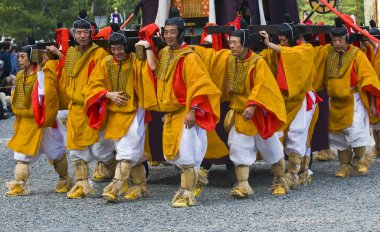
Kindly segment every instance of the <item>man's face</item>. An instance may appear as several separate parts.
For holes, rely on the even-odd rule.
[[[281,45],[281,46],[285,46],[287,47],[289,46],[289,42],[286,36],[280,35],[278,35],[278,39]]]
[[[124,45],[118,44],[116,45],[112,45],[110,46],[112,55],[120,62],[124,61],[126,58],[126,54],[125,50]]]
[[[336,52],[345,52],[347,49],[349,44],[348,43],[346,40],[346,36],[335,36],[337,37],[332,37],[332,40],[333,46]]]
[[[75,29],[74,32],[74,38],[80,46],[87,46],[89,45],[91,40],[90,35],[90,30],[88,29]]]
[[[242,54],[244,49],[241,43],[240,38],[241,37],[231,36],[230,35],[228,42],[228,44],[231,50],[233,56],[237,57],[241,55]]]
[[[164,38],[166,43],[171,47],[177,47],[179,45],[177,39],[177,38],[179,31],[177,25],[165,25],[164,30]]]
[[[28,67],[31,64],[29,58],[28,54],[24,52],[19,52],[18,55],[18,60],[20,67],[20,69],[24,69]]]

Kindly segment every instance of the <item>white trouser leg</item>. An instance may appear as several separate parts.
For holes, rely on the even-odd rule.
[[[207,149],[207,131],[203,129],[198,127],[196,128],[195,129],[197,134],[195,144],[195,166],[197,170],[200,170],[200,166],[205,156]]]
[[[230,158],[232,162],[233,162],[235,166],[241,165],[245,165],[249,166],[253,164],[256,160],[257,152],[257,148],[255,142],[254,136],[250,136],[237,132],[235,126],[233,126],[230,131],[228,138],[228,144],[230,148]]]
[[[43,128],[43,135],[39,152],[44,153],[45,153],[48,159],[51,160],[56,160],[62,158],[62,157],[66,152],[66,150],[64,142],[64,137],[63,135],[58,128],[47,127],[49,128]]]
[[[330,146],[338,150],[345,150],[350,147],[356,147],[371,146],[371,141],[369,123],[369,119],[367,111],[362,102],[359,94],[354,92],[354,99],[355,97],[354,106],[354,112],[353,121],[351,126],[345,129],[340,133],[329,133],[329,140]]]
[[[184,126],[181,137],[179,148],[179,153],[173,161],[169,160],[168,161],[177,165],[178,166],[193,165],[195,166],[203,160],[206,151],[207,150],[196,146],[201,146],[200,142],[201,143],[205,141],[206,145],[202,144],[207,148],[207,138],[206,131],[196,125],[190,129],[186,129],[184,124]]]
[[[289,130],[285,138],[285,151],[288,155],[291,152],[295,152],[303,157],[306,153],[307,144],[308,140],[308,132],[313,115],[316,107],[315,102],[313,105],[311,110],[307,111],[307,107],[306,96],[301,107],[296,116],[290,125]],[[316,97],[313,91],[309,91],[308,93],[311,97],[314,103],[316,100]]]
[[[266,139],[263,139],[259,134],[255,136],[254,137],[255,142],[262,157],[264,161],[270,164],[272,164],[277,163],[280,159],[284,157],[283,145],[282,144],[279,139],[277,132],[270,137]]]
[[[145,125],[144,121],[145,111],[139,108],[127,133],[127,134],[118,140],[114,141],[115,148],[117,153],[116,156],[116,160],[129,160],[134,167],[139,161],[143,155],[144,150],[145,130]]]
[[[64,142],[64,138],[63,136],[57,128],[48,127],[43,129],[42,138],[42,139],[39,150],[35,156],[31,156],[22,154],[23,153],[14,152],[14,159],[17,160],[25,162],[32,163],[36,161],[40,155],[44,153],[47,156],[48,160],[56,160],[62,158],[63,156],[66,152],[66,150]]]
[[[34,156],[26,155],[21,153],[15,152],[14,153],[14,159],[18,161],[24,161],[22,162],[32,163],[36,161],[40,155],[40,152],[39,152]]]
[[[309,146],[306,150],[305,156],[311,156],[311,149]]]
[[[67,143],[67,129],[66,125],[63,124],[63,122],[67,123],[68,111],[69,110],[59,110],[57,114],[57,127],[62,135],[63,135],[65,147]]]
[[[81,159],[87,162],[90,162],[95,159],[98,161],[102,161],[105,162],[109,160],[114,156],[113,151],[115,150],[113,141],[105,139],[104,138],[104,131],[100,132],[99,133],[99,142],[93,144],[89,146],[82,150],[70,150],[70,156],[73,161]]]

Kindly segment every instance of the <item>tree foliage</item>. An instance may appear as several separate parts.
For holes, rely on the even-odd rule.
[[[16,42],[22,42],[28,35],[33,35],[36,40],[42,39],[46,41],[52,41],[55,37],[55,30],[57,22],[62,23],[64,27],[71,27],[73,22],[77,19],[77,16],[80,9],[86,9],[88,13],[88,19],[94,22],[94,16],[105,16],[109,17],[116,6],[121,14],[125,13],[127,17],[132,13],[135,6],[140,0],[44,0],[40,1],[28,0],[2,0],[0,3],[0,32],[2,36],[11,37],[16,38]]]
[[[123,17],[128,17],[132,12],[139,0],[44,0],[40,1],[30,0],[2,0],[0,3],[0,35],[14,37],[19,42],[23,40],[29,35],[33,35],[36,40],[44,39],[46,41],[52,41],[55,36],[54,32],[57,22],[61,22],[64,27],[71,27],[74,20],[75,20],[80,9],[86,9],[88,13],[88,17],[92,22],[95,16],[105,16],[109,17],[116,6]],[[358,15],[357,22],[363,22],[364,8],[362,0],[339,0],[337,6],[340,11],[344,13]],[[328,24],[332,24],[336,16],[332,13],[326,14],[315,14],[311,19],[315,22],[322,21]],[[303,10],[312,11],[308,0],[297,0],[300,14],[302,14]],[[136,17],[133,22],[136,22]]]
[[[364,22],[364,1],[362,0],[336,0],[336,8],[342,13],[351,15],[355,15],[357,24]],[[334,20],[337,16],[333,13],[332,12],[325,14],[321,14],[315,13],[312,17],[311,19],[314,23],[319,22],[323,22],[327,25],[332,25],[334,24]],[[310,13],[312,9],[309,3],[309,0],[297,0],[299,11],[301,15],[300,16],[301,20],[303,17],[303,11],[305,10],[309,12]]]

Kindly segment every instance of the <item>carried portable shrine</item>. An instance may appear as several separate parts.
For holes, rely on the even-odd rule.
[[[142,0],[136,8],[134,13],[125,21],[129,22],[132,17],[136,16],[140,7],[142,10],[142,27],[155,22],[159,27],[163,27],[166,19],[173,16],[179,16],[184,18],[186,28],[185,41],[190,45],[196,45],[211,46],[211,44],[204,43],[201,39],[203,34],[227,34],[235,29],[234,23],[231,24],[239,14],[247,26],[249,32],[251,50],[258,51],[262,50],[264,46],[258,33],[259,31],[264,30],[273,35],[277,33],[278,26],[283,23],[283,16],[286,12],[293,19],[293,23],[297,24],[300,22],[298,9],[296,0],[258,0],[256,1],[246,0]],[[164,159],[162,152],[162,131],[163,123],[161,119],[164,114],[152,111],[153,120],[149,124],[148,138],[152,161],[163,161]],[[329,33],[332,26],[314,25],[297,25],[297,29],[303,36],[306,41],[316,45],[329,42]],[[216,146],[225,146],[223,154],[206,154],[205,165],[216,164],[227,164],[228,167],[232,164],[228,157],[227,140],[227,134],[224,130],[222,123],[219,123],[216,129],[216,133],[224,143],[222,144],[209,138],[209,147]],[[108,48],[107,37],[111,32],[109,28],[103,28],[98,34],[93,37],[95,43],[106,48]],[[313,11],[309,16],[310,18],[314,12],[324,14],[331,12],[328,8],[318,0],[308,0]],[[140,38],[137,30],[125,30],[132,44],[136,43]],[[229,107],[227,103],[222,103],[220,121],[223,122]],[[161,38],[157,35],[152,38],[158,48],[165,46]],[[226,36],[222,36],[222,47],[227,48]],[[335,6],[335,0],[327,0],[330,5]],[[63,35],[64,29],[58,29],[57,34]],[[359,40],[363,39],[362,35],[358,34],[354,36]],[[302,20],[306,22],[308,18]],[[276,40],[275,35],[272,39]],[[126,25],[125,22],[122,27]]]

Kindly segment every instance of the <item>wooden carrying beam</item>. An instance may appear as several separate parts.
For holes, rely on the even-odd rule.
[[[304,25],[296,25],[297,30],[302,34],[329,34],[331,30],[334,26],[330,26]],[[278,28],[281,25],[250,25],[249,24],[248,29],[251,33],[257,33],[264,30],[269,34],[277,34]],[[206,28],[207,34],[212,34],[229,33],[236,29],[232,26],[210,26]],[[370,28],[366,27],[362,27],[360,28],[368,30]]]

